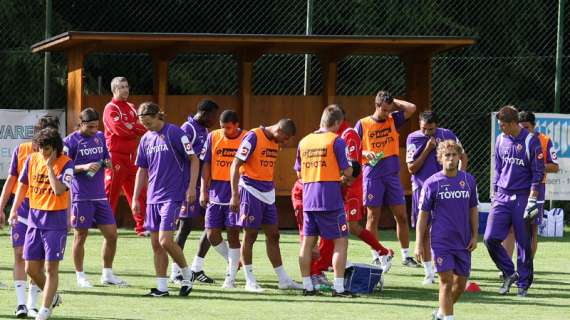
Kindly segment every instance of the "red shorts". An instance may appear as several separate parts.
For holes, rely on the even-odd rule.
[[[345,198],[344,205],[347,221],[358,221],[362,220],[363,216],[363,194],[361,188],[350,188],[346,190],[344,200]]]

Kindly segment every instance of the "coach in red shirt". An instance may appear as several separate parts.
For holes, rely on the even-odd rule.
[[[105,135],[107,146],[109,150],[112,162],[112,167],[105,170],[105,190],[111,206],[115,213],[121,190],[122,189],[127,198],[128,203],[132,203],[133,191],[137,168],[134,164],[136,157],[136,153],[138,142],[138,138],[143,135],[146,131],[144,127],[138,120],[134,104],[127,102],[129,95],[129,85],[125,77],[114,77],[111,82],[111,88],[113,95],[112,100],[105,106],[103,118]],[[135,230],[139,236],[145,236],[144,223],[144,215],[132,215],[136,223]],[[141,206],[141,212],[146,212],[146,192],[141,192],[140,200]]]

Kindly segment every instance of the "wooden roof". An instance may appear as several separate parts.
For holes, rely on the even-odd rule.
[[[75,48],[80,47],[90,52],[147,52],[167,50],[171,52],[182,53],[236,53],[253,51],[263,54],[282,54],[286,53],[299,54],[309,53],[320,54],[361,55],[391,54],[396,55],[406,55],[420,52],[431,54],[469,46],[476,43],[476,38],[440,37],[371,36],[278,35],[252,35],[202,34],[174,33],[126,33],[104,32],[87,32],[69,31],[37,43],[31,46],[33,52],[56,51],[65,51]]]

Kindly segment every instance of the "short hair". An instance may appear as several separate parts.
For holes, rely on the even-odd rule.
[[[34,132],[37,132],[45,128],[53,128],[57,130],[59,130],[60,123],[58,117],[54,115],[47,114],[38,119],[37,123],[34,127]]]
[[[324,110],[321,117],[320,126],[324,128],[329,128],[333,126],[337,123],[342,121],[344,117],[343,116],[342,110],[336,105],[328,105]]]
[[[498,120],[509,123],[514,122],[518,122],[518,112],[516,108],[512,105],[508,105],[503,107],[498,111],[498,112],[496,116]]]
[[[528,122],[535,126],[536,122],[536,118],[534,113],[530,111],[520,111],[518,115],[518,122]]]
[[[239,122],[239,115],[233,110],[224,110],[220,115],[219,119],[221,123],[234,123],[234,124]]]
[[[419,114],[419,120],[422,122],[428,123],[429,124],[438,122],[438,119],[436,113],[432,111],[425,111]]]
[[[118,87],[121,82],[128,82],[127,78],[125,77],[120,76],[118,77],[114,77],[111,82],[111,90],[114,94],[115,91]]]
[[[284,118],[280,120],[279,120],[277,124],[278,128],[282,131],[287,135],[291,137],[295,135],[296,133],[296,128],[295,124],[293,120],[288,118]]]
[[[140,104],[139,108],[137,110],[137,116],[142,116],[147,115],[155,117],[158,115],[159,120],[164,120],[164,113],[160,111],[160,109],[159,105],[151,101],[147,101]]]
[[[381,90],[376,94],[375,101],[375,105],[379,106],[383,104],[384,102],[391,103],[393,102],[393,97],[390,92],[389,92],[385,90]]]
[[[63,148],[63,141],[57,129],[51,127],[47,127],[39,131],[34,135],[32,140],[33,144],[39,148],[44,148],[49,146],[53,148],[57,152],[57,156],[61,155]]]
[[[438,143],[437,150],[437,159],[441,164],[445,151],[446,153],[447,149],[452,148],[457,152],[460,157],[464,152],[462,147],[456,140],[448,139]]]
[[[98,113],[94,108],[88,107],[81,111],[80,116],[80,120],[83,124],[83,122],[88,122],[95,121],[100,119]]]
[[[219,107],[217,103],[211,100],[205,99],[200,102],[197,107],[198,112],[210,113],[219,110]]]

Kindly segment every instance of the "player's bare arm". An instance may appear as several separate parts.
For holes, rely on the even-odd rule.
[[[244,161],[235,157],[230,168],[230,174],[231,194],[232,192],[230,203],[230,209],[235,212],[238,212],[239,208],[239,203],[240,201],[238,183],[239,185],[239,171],[240,167],[244,164]]]
[[[206,208],[207,205],[209,200],[209,196],[208,191],[210,186],[211,180],[211,167],[210,163],[204,162],[203,166],[202,167],[201,184],[200,191],[200,199],[199,197],[200,205],[201,207]]]
[[[142,215],[143,213],[141,211],[139,199],[142,190],[144,185],[148,180],[148,170],[144,168],[138,168],[136,176],[131,208],[134,213],[138,215]]]
[[[10,225],[14,225],[14,224],[18,223],[18,215],[17,211],[21,205],[27,193],[28,189],[28,185],[23,184],[19,184],[15,195],[14,202],[12,206],[9,218],[9,221]]]
[[[404,115],[405,119],[407,119],[411,117],[416,111],[416,105],[410,102],[403,100],[398,99],[394,99],[393,103],[395,111],[404,111]]]
[[[415,255],[417,261],[424,261],[423,257],[425,255],[423,242],[425,238],[425,234],[427,230],[427,225],[429,212],[420,210],[418,217],[416,236],[416,240]]]
[[[471,239],[467,248],[470,252],[474,251],[477,247],[478,237],[479,215],[479,212],[477,207],[474,207],[470,209],[470,217],[471,235]]]
[[[199,168],[199,161],[198,157],[194,154],[193,154],[189,156],[191,163],[191,176],[189,185],[188,189],[186,193],[186,199],[189,203],[193,203],[196,199],[196,186],[198,178]]]

